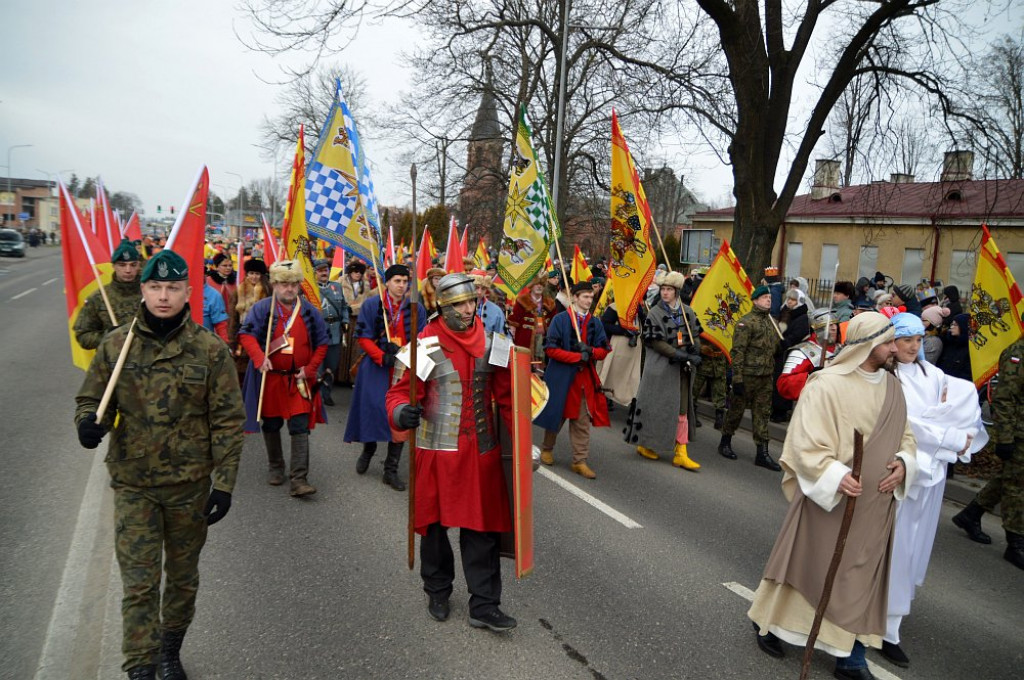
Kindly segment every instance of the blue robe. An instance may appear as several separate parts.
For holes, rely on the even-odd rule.
[[[561,427],[571,385],[580,371],[577,365],[549,359],[543,378],[549,390],[549,398],[545,407],[533,422],[544,429],[558,432]],[[545,348],[556,348],[575,352],[576,335],[568,312],[559,312],[552,320],[545,337]],[[586,344],[592,347],[609,348],[609,343],[600,319],[591,315],[586,324]],[[598,393],[600,386],[592,363],[586,369],[594,380]],[[592,415],[596,410],[592,404],[587,406]]]
[[[496,304],[486,299],[482,305],[478,304],[477,316],[482,319],[485,331],[495,333],[508,334],[506,327],[506,318],[501,308]]]
[[[352,397],[344,439],[345,442],[393,442],[393,435],[386,412],[385,397],[391,384],[392,368],[379,365],[365,354],[360,360]],[[363,302],[356,323],[354,339],[370,338],[383,350],[387,343],[380,295],[374,295]],[[401,306],[405,338],[411,338],[411,316],[409,300],[405,299]],[[422,330],[427,320],[426,308],[418,304],[418,330]]]

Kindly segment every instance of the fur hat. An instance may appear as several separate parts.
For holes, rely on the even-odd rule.
[[[396,276],[410,277],[410,272],[407,266],[400,264],[393,264],[387,268],[384,273],[384,278],[385,282]]]
[[[670,286],[674,288],[678,291],[682,289],[686,281],[686,277],[682,274],[674,271],[670,271],[662,274],[661,276],[656,277],[655,283],[660,286]]]
[[[437,267],[432,267],[427,270],[424,277],[428,280],[434,277],[443,277],[447,272],[443,268]]]
[[[592,285],[588,282],[579,282],[574,284],[571,288],[571,294],[574,296],[580,293],[589,292],[593,293],[593,289]]]
[[[262,275],[267,275],[268,272],[267,267],[264,261],[260,259],[249,259],[244,262],[243,269],[245,273],[256,272],[260,273]]]
[[[345,268],[345,272],[346,274],[354,272],[365,273],[367,268],[365,263],[357,260],[353,260],[348,263]]]
[[[842,294],[849,298],[853,298],[856,294],[855,285],[850,281],[837,281],[834,286],[834,293]]]
[[[270,268],[269,275],[271,283],[299,283],[305,278],[300,263],[296,260],[278,260]]]

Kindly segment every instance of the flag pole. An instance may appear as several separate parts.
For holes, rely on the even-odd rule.
[[[417,274],[417,259],[418,254],[414,253],[411,270],[410,319],[410,406],[414,407],[418,405],[417,385],[418,319],[419,297]],[[416,480],[416,429],[410,431],[409,442],[410,449],[409,466],[408,516],[407,535],[408,555],[407,553],[408,569],[413,570],[415,562],[415,502]],[[414,162],[410,168],[412,187],[412,239],[415,243],[417,223],[416,202],[416,189],[417,169]]]
[[[386,309],[384,288],[385,282],[382,275],[378,279],[378,284],[377,288],[381,304],[381,313],[384,320],[385,332],[389,343],[392,342],[392,337],[388,315]],[[371,264],[373,270],[376,276],[377,251],[376,244],[376,239],[371,236],[370,240],[371,244],[371,256],[373,260]]]
[[[572,308],[572,296],[567,274],[565,270],[564,260],[557,237],[554,241],[559,261],[564,284],[566,288],[567,295],[569,296],[569,307]],[[575,314],[575,310],[567,309],[570,313],[569,316],[577,338],[577,342],[582,342],[581,332]]]
[[[276,292],[272,292],[269,317],[264,349],[265,351],[265,360],[269,358],[269,350],[271,339],[273,319],[276,303]],[[263,398],[266,381],[267,372],[261,370],[261,376],[260,389],[258,398],[257,415],[257,421],[261,421],[262,413]]]
[[[106,386],[96,413],[96,421],[100,422],[104,416],[124,365],[131,345],[134,337],[134,330],[137,319],[136,317],[132,322],[122,347],[119,353],[116,363]]]
[[[63,200],[69,212],[74,223],[84,250],[85,250],[92,271],[100,293],[112,324],[117,327],[118,323],[103,284],[101,275],[92,252],[85,237],[84,230],[80,221],[77,208],[71,199],[66,187],[61,181],[60,189],[63,193]]]

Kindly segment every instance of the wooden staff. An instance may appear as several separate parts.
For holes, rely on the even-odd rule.
[[[841,561],[852,521],[856,500],[856,496],[847,498],[833,556],[826,575],[822,593],[816,609],[812,625],[804,651],[800,680],[807,680],[815,643],[824,614],[831,596],[833,584]],[[852,475],[855,480],[860,479],[862,461],[864,452],[863,447],[863,434],[858,430],[854,431],[854,451]]]
[[[265,350],[265,360],[269,359],[269,352],[274,314],[276,303],[276,291],[272,291],[270,310],[264,350]],[[264,392],[266,381],[267,372],[261,370],[261,378],[260,389],[258,398],[257,421],[261,420],[262,414],[262,405]]]
[[[824,337],[821,341],[822,354],[819,363],[819,368],[823,367],[825,362],[825,357],[829,340],[831,325],[832,314],[830,312],[827,318],[827,323],[825,329]],[[835,286],[835,280],[838,275],[839,264],[837,260],[834,273],[833,284]]]
[[[668,257],[660,231],[657,227],[652,216],[651,221],[651,227],[655,234],[659,243],[661,249],[665,264],[669,271],[675,271]]]
[[[96,414],[96,419],[97,423],[101,422],[111,399],[115,387],[121,373],[129,351],[130,346],[134,338],[134,329],[137,319],[133,319],[132,323],[129,330],[103,394],[98,408]]]
[[[378,280],[377,288],[381,304],[381,313],[384,320],[385,331],[388,342],[392,342],[392,337],[387,309],[385,302],[384,280],[382,275]],[[372,271],[376,272],[377,253],[376,242],[371,233],[370,243],[371,241],[371,256],[374,260],[371,264]]]
[[[576,319],[575,311],[572,305],[572,296],[567,274],[565,270],[564,259],[560,249],[559,241],[555,239],[555,244],[563,280],[569,300],[569,307],[567,310],[569,313],[571,323],[575,331],[578,342],[582,343],[582,339],[581,332]]]
[[[417,386],[417,354],[419,297],[417,275],[417,263],[416,259],[418,254],[414,253],[411,270],[410,319],[410,407],[416,407],[418,403]],[[414,568],[415,560],[415,505],[416,461],[416,430],[412,429],[409,439],[410,452],[409,463],[408,520],[407,528],[408,548],[407,560],[410,571]],[[416,241],[416,184],[417,172],[416,165],[412,164],[410,170],[412,185],[412,242]]]
[[[114,313],[104,286],[102,282],[101,275],[97,267],[94,263],[92,267],[96,282],[110,319],[113,326],[118,326],[118,322]]]

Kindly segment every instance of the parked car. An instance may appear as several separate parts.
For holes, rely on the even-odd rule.
[[[25,257],[25,240],[17,230],[0,228],[0,255],[16,257]]]

